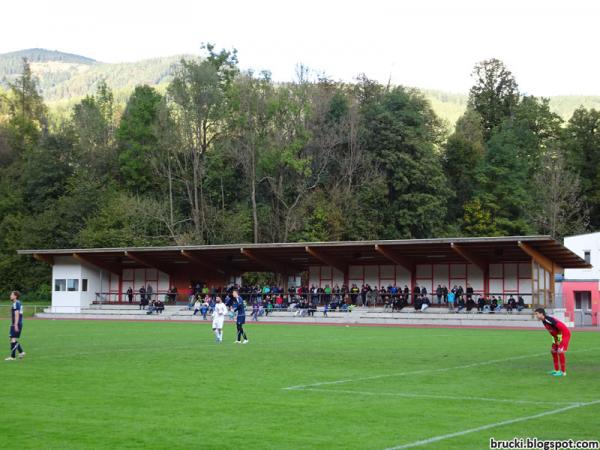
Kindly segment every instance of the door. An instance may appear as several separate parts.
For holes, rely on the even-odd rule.
[[[577,327],[584,326],[592,326],[592,314],[591,295],[591,291],[575,291],[575,324]]]

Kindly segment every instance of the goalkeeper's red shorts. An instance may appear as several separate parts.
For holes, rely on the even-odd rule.
[[[567,337],[563,337],[562,341],[560,343],[556,343],[552,344],[552,353],[563,353],[567,351],[569,346],[570,336],[565,336]]]

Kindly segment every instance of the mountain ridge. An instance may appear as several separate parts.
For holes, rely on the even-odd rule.
[[[18,77],[22,69],[22,58],[28,58],[34,75],[38,78],[42,94],[51,109],[64,110],[87,95],[93,94],[99,82],[103,80],[114,90],[117,103],[124,103],[128,95],[137,85],[146,84],[163,89],[171,79],[176,66],[182,58],[199,58],[199,56],[185,54],[145,59],[131,62],[105,63],[82,55],[40,48],[31,48],[0,54],[0,86]],[[468,94],[459,93],[427,88],[418,88],[431,103],[433,110],[452,128],[457,119],[463,114],[467,106]],[[551,109],[567,121],[575,109],[581,107],[600,109],[600,96],[559,95],[549,97]]]

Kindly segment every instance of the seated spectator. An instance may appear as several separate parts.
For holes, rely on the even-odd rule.
[[[466,304],[464,298],[465,297],[461,295],[458,300],[457,305],[457,309],[456,313],[458,313],[462,310],[466,308]]]
[[[516,301],[512,295],[511,294],[509,298],[507,301],[506,305],[506,309],[508,313],[512,313],[512,309],[516,309]]]
[[[516,307],[519,313],[520,312],[526,308],[524,301],[524,300],[521,295],[520,297],[519,295]]]
[[[476,304],[473,298],[468,298],[466,304],[466,310],[469,312],[474,308],[476,307]]]
[[[484,296],[479,296],[477,303],[477,309],[478,313],[482,313],[484,310],[486,306],[486,300]]]
[[[491,313],[495,313],[498,309],[498,302],[495,296],[493,296],[490,304],[490,308],[489,312]]]
[[[414,305],[414,309],[415,311],[419,311],[421,310],[422,302],[422,297],[420,293],[415,297]]]
[[[421,308],[421,312],[424,312],[431,304],[431,303],[427,295],[423,296],[422,297]]]
[[[164,302],[160,301],[162,300],[157,300],[155,303],[155,307],[157,314],[161,314],[164,312],[165,306]]]
[[[200,308],[200,312],[204,320],[207,320],[207,316],[209,309],[209,305],[207,300],[205,300],[202,304]]]
[[[193,316],[194,316],[200,311],[201,307],[201,303],[199,299],[197,298],[194,304],[194,311]]]
[[[154,299],[149,305],[147,311],[146,309],[146,314],[149,315],[156,311],[155,303]]]

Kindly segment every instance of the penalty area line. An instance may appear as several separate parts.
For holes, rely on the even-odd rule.
[[[320,382],[302,385],[291,386],[280,388],[284,390],[301,390],[308,388],[349,383],[395,377],[409,375],[415,375],[429,373],[437,373],[455,370],[459,370],[495,364],[499,363],[526,359],[543,356],[549,354],[545,352],[498,359],[477,362],[469,364],[453,366],[441,368],[419,369],[419,370],[401,372],[376,375],[351,379],[346,379]],[[574,350],[568,353],[581,353],[599,350],[600,347],[578,350]]]
[[[531,415],[488,424],[477,427],[456,432],[429,438],[409,443],[387,448],[386,450],[397,450],[422,446],[449,439],[490,429],[513,424],[553,415],[579,408],[600,404],[600,399],[594,401],[574,404],[560,408]]]
[[[516,404],[552,405],[556,406],[561,405],[566,405],[571,406],[580,404],[580,402],[555,402],[528,400],[510,399],[487,397],[465,396],[455,396],[428,394],[393,392],[381,392],[363,391],[316,388],[303,388],[296,390],[302,391],[349,394],[371,396],[396,397],[423,399],[458,400],[459,401],[475,401],[492,402]]]

